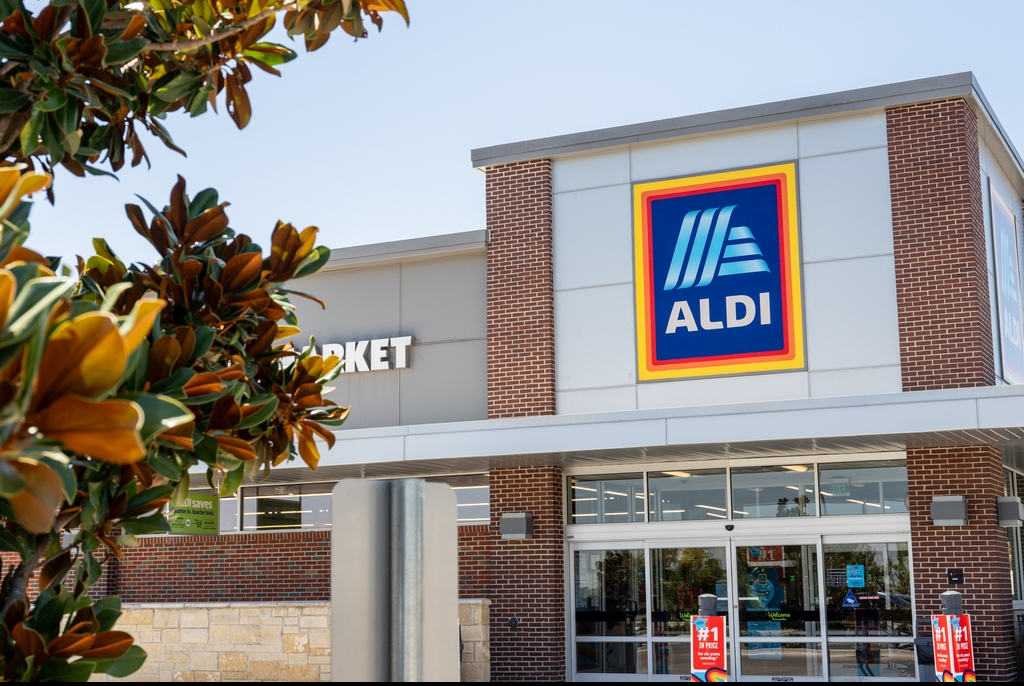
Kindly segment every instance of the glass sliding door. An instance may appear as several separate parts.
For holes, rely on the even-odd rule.
[[[739,676],[757,678],[821,678],[825,674],[822,651],[822,623],[817,544],[772,543],[765,545],[736,545],[734,558],[737,600],[734,614],[739,656]]]
[[[574,583],[575,647],[576,669],[578,674],[614,674],[621,675],[649,673],[647,641],[636,641],[636,637],[647,637],[646,578],[645,550],[639,549],[576,550],[573,555]]]
[[[728,612],[729,600],[727,573],[728,562],[726,546],[716,547],[650,548],[651,572],[651,607],[652,635],[656,641],[652,646],[653,673],[657,675],[686,675],[690,673],[690,617],[698,612],[698,598],[701,594],[710,593],[717,595],[719,612],[724,615]]]

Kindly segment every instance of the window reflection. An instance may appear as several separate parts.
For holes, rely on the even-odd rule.
[[[741,673],[745,676],[785,677],[822,677],[821,646],[817,643],[802,644],[766,643],[745,643],[740,646]]]
[[[820,612],[818,600],[817,561],[817,550],[815,545],[769,545],[736,547],[736,553],[740,636],[761,637],[820,636]]]
[[[718,610],[722,615],[728,612],[728,588],[726,572],[726,549],[722,547],[651,549],[652,581],[652,610],[653,636],[689,636],[690,617],[698,612],[698,596],[705,593],[718,595]]]
[[[646,599],[644,557],[644,550],[590,550],[574,552],[575,582],[576,634],[582,636],[643,636],[647,634],[646,621]]]
[[[726,495],[727,483],[725,469],[718,470],[681,470],[662,472],[652,472],[648,474],[648,484],[650,495],[650,521],[669,521],[723,519],[727,519],[727,508]]]
[[[906,462],[890,460],[819,465],[819,484],[823,515],[895,514],[908,512],[907,494],[908,488]]]
[[[576,644],[577,654],[577,672],[587,674],[648,674],[647,643],[612,643],[580,642]]]
[[[913,636],[909,557],[907,543],[852,543],[824,545],[828,634],[832,636]]]
[[[814,477],[813,465],[794,464],[783,466],[748,467],[732,469],[733,519],[815,516]]]
[[[621,474],[612,476],[588,476],[570,477],[569,482],[570,515],[572,524],[644,522],[645,501],[642,474]]]
[[[243,489],[243,530],[323,529],[331,527],[331,493],[334,483],[267,486]]]

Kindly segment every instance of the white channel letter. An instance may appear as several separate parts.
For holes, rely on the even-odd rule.
[[[344,364],[345,358],[345,346],[342,344],[324,344],[322,347],[322,355],[325,360],[333,355],[339,357],[339,364]]]
[[[407,351],[408,347],[412,345],[412,336],[404,336],[400,337],[394,337],[390,339],[390,345],[394,347],[395,351],[395,369],[408,368],[408,355]]]
[[[677,301],[674,304],[666,330],[666,334],[673,334],[681,326],[692,332],[699,331],[687,301]]]
[[[700,325],[704,330],[719,329],[723,328],[723,323],[720,321],[711,321],[710,316],[710,299],[700,299],[700,303],[699,307],[700,311]]]
[[[370,371],[379,371],[386,370],[390,368],[387,356],[387,348],[390,340],[386,338],[384,339],[375,339],[370,342]]]
[[[754,300],[746,295],[726,296],[726,304],[727,328],[734,328],[747,326],[753,321],[756,311]],[[742,305],[744,309],[744,313],[742,318],[737,318],[737,305]]]
[[[771,324],[770,303],[770,292],[763,292],[759,294],[760,308],[760,325],[767,325]]]
[[[345,342],[346,373],[353,372],[366,372],[370,370],[366,362],[365,354],[370,341],[360,341],[356,342]]]

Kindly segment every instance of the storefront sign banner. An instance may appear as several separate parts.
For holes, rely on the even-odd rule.
[[[693,615],[691,619],[691,682],[727,682],[726,653],[726,628],[724,616],[699,616]]]
[[[784,164],[634,185],[634,243],[639,377],[640,381],[805,368],[805,363],[796,192],[796,164]]]
[[[973,639],[969,615],[931,615],[935,676],[937,682],[973,682],[977,680],[973,658]]]
[[[171,532],[177,534],[202,535],[219,535],[219,498],[215,495],[204,495],[190,494],[181,507],[171,508],[168,518],[171,528]]]
[[[1022,337],[1022,316],[1020,279],[1015,216],[990,182],[990,194],[992,209],[992,223],[994,236],[1000,342],[1004,379],[1010,384],[1024,384],[1024,341]]]

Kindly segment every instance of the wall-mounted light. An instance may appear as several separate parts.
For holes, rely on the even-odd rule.
[[[534,531],[533,515],[530,513],[505,513],[501,515],[500,526],[501,539],[512,540],[532,539]]]
[[[997,498],[997,508],[999,525],[1005,527],[1017,527],[1021,526],[1024,519],[1024,503],[1022,503],[1020,497],[1012,496]]]
[[[967,522],[967,502],[965,496],[933,496],[931,504],[931,516],[935,526],[964,526]]]

